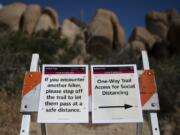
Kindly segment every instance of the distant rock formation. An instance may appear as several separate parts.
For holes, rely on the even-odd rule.
[[[146,28],[141,27],[137,27],[133,30],[132,34],[130,38],[130,42],[133,41],[138,41],[144,44],[144,48],[148,49],[147,50],[151,49],[156,41],[155,35],[154,37]]]
[[[80,25],[80,21],[76,20],[77,21],[70,19],[66,19],[65,21],[64,19],[61,29],[61,39],[67,39],[67,40],[69,44],[69,48],[73,50],[77,54],[79,54],[78,57],[77,57],[70,63],[76,64],[74,63],[78,64],[82,64],[84,62],[84,58],[86,54],[86,50],[85,35],[84,31],[85,27],[80,27],[82,26],[78,25],[77,24],[78,21]]]
[[[75,42],[78,37],[82,38],[82,40],[85,40],[84,34],[82,29],[72,21],[69,19],[65,19],[62,24],[61,31],[61,38],[65,38],[64,39],[66,38],[71,45],[75,43]]]
[[[1,25],[5,25],[10,29],[14,31],[15,31],[19,30],[20,22],[21,22],[21,18],[26,9],[26,5],[22,3],[14,3],[3,7],[0,11],[0,23]]]
[[[168,18],[165,12],[157,12],[153,11],[153,12],[147,14],[146,17],[146,28],[152,33],[157,35],[161,38],[165,39],[167,35],[168,27]]]
[[[169,11],[165,11],[159,12],[155,11],[151,12],[146,15],[146,28],[152,33],[158,36],[162,39],[166,39],[167,37],[167,35],[169,28],[172,24],[173,20],[179,16],[177,11],[175,10],[167,10]]]
[[[149,54],[157,57],[160,57],[167,54],[170,55],[180,50],[180,14],[175,10],[170,10],[158,12],[159,11],[153,11],[147,14],[145,18],[145,27],[135,27],[127,43],[125,41],[125,33],[123,28],[120,24],[117,15],[111,11],[104,9],[98,9],[92,21],[89,25],[75,18],[65,19],[61,27],[59,27],[59,23],[58,14],[54,9],[50,7],[42,8],[38,5],[34,4],[30,5],[26,5],[22,3],[14,3],[9,5],[5,6],[0,9],[0,32],[8,29],[12,31],[16,31],[21,30],[26,33],[31,34],[34,32],[42,31],[46,31],[51,29],[56,30],[60,30],[60,39],[67,39],[70,48],[74,51],[79,54],[72,63],[83,63],[83,58],[90,54],[93,56],[101,55],[102,56],[109,56],[113,50],[120,49],[126,44],[128,49],[130,46],[139,57],[141,50],[147,50]]]
[[[40,6],[38,5],[28,5],[26,9],[23,16],[23,21],[22,19],[23,23],[23,30],[29,34],[31,34],[35,29],[37,23],[41,15],[41,13],[42,11]]]
[[[107,54],[111,53],[112,49],[119,48],[121,48],[125,43],[125,35],[124,30],[120,24],[119,24],[117,16],[111,11],[103,9],[98,9],[95,16],[92,21],[89,27],[90,33],[91,33],[91,37],[89,37],[89,42],[87,46],[87,48],[88,52],[96,55],[97,54],[102,52],[106,54]]]
[[[50,7],[46,7],[43,12],[49,15],[51,18],[54,25],[54,27],[53,25],[54,29],[58,29],[59,25],[58,12],[57,14],[56,10]]]
[[[30,34],[34,32],[40,31],[42,30],[46,31],[50,29],[55,29],[57,30],[59,26],[58,15],[56,11],[52,8],[51,7],[47,7],[44,9],[43,9],[38,5],[32,4],[34,5],[26,5],[22,3],[14,3],[4,7],[0,10],[0,25],[4,25],[8,27],[10,30],[15,31],[22,30],[27,33]]]
[[[135,51],[141,53],[139,52],[143,49],[147,50],[150,54],[156,57],[162,57],[160,56],[170,55],[180,49],[180,16],[177,11],[173,10],[169,10],[167,11],[158,12],[156,11],[151,12],[146,15],[146,28],[142,27],[136,27],[133,31],[129,39],[129,44]]]

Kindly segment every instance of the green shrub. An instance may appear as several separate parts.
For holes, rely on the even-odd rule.
[[[0,89],[6,90],[7,91],[11,93],[16,93],[20,89],[22,85],[23,75],[27,69],[28,71],[29,69],[32,54],[35,53],[39,53],[41,59],[41,63],[47,64],[54,63],[68,63],[73,58],[75,54],[70,52],[72,51],[68,49],[68,45],[66,40],[61,40],[59,37],[59,32],[57,31],[50,31],[46,32],[41,32],[35,33],[32,35],[27,35],[21,32],[6,32],[0,33],[0,73],[2,76],[0,79]],[[65,53],[57,53],[61,51]]]

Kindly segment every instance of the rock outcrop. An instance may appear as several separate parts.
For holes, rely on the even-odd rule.
[[[54,26],[54,24],[50,16],[46,14],[42,14],[39,19],[37,24],[35,28],[35,32],[42,31],[46,31],[51,29],[55,29]]]
[[[169,10],[167,11],[157,12],[155,11],[151,12],[146,15],[146,28],[142,27],[136,27],[133,31],[131,36],[129,40],[129,44],[132,48],[134,50],[137,52],[140,52],[140,50],[145,49],[152,55],[158,58],[162,57],[167,57],[166,55],[170,56],[171,55],[175,52],[179,50],[180,48],[179,43],[180,45],[180,16],[177,11],[173,10]]]
[[[65,21],[64,19],[61,29],[61,39],[67,39],[69,46],[69,48],[75,52],[77,54],[78,54],[80,55],[71,62],[71,63],[82,64],[82,63],[84,60],[84,58],[86,54],[86,50],[85,35],[83,27],[81,27],[76,24],[70,19],[66,19]]]
[[[11,30],[15,31],[19,30],[19,29],[21,22],[22,16],[26,9],[26,5],[22,3],[14,3],[3,7],[0,11],[0,23],[1,25],[5,25]]]
[[[43,9],[38,5],[32,4],[34,5],[26,5],[22,3],[14,3],[4,7],[0,10],[0,25],[3,26],[7,26],[10,30],[15,31],[22,30],[27,33],[30,34],[34,32],[40,31],[42,30],[46,31],[50,29],[55,29],[57,30],[59,26],[58,15],[56,11],[52,8],[51,7],[47,7],[44,9]]]
[[[43,12],[46,14],[48,14],[51,18],[54,25],[54,27],[53,25],[54,29],[58,29],[59,25],[58,13],[57,13],[55,9],[54,11],[54,9],[50,7],[46,7]]]
[[[60,38],[67,39],[70,48],[80,55],[75,59],[75,63],[82,63],[83,59],[80,58],[86,57],[88,52],[94,56],[100,55],[104,57],[105,56],[109,56],[113,50],[121,48],[126,44],[127,44],[127,48],[131,47],[137,55],[143,50],[147,50],[151,55],[159,57],[166,54],[170,55],[180,49],[180,14],[175,10],[170,10],[158,12],[159,11],[153,11],[147,14],[145,19],[145,23],[146,27],[136,27],[133,31],[129,39],[128,43],[125,42],[125,33],[123,28],[120,24],[117,15],[111,11],[104,9],[98,9],[93,19],[89,26],[84,23],[76,18],[72,18],[64,20],[60,32]],[[50,7],[42,8],[38,5],[34,4],[30,5],[26,5],[22,3],[15,3],[5,6],[0,9],[0,33],[8,29],[12,31],[16,31],[21,30],[29,34],[40,31],[47,31],[51,29],[55,30],[59,30],[59,24],[58,13],[54,9]]]
[[[164,39],[165,39],[167,35],[169,22],[168,23],[168,18],[166,14],[167,13],[161,12],[156,12],[154,11],[146,15],[146,27],[150,32],[159,36]]]
[[[35,27],[38,21],[42,11],[40,6],[38,5],[29,5],[24,13],[23,20],[24,18],[23,26],[23,30],[29,34],[31,34],[35,29]]]
[[[166,39],[167,37],[168,31],[170,27],[171,26],[174,19],[178,17],[178,12],[175,10],[167,10],[169,11],[165,11],[159,12],[155,11],[151,12],[146,15],[146,28],[152,33],[158,36],[162,39]]]
[[[137,41],[138,41],[144,44],[146,49],[148,50],[152,48],[156,41],[155,35],[154,37],[146,28],[142,27],[136,27],[133,31],[131,36],[130,38],[130,42]]]
[[[99,52],[102,52],[102,49],[104,49],[103,53],[109,53],[115,48],[121,48],[125,43],[125,34],[123,29],[119,23],[116,15],[111,11],[103,9],[98,9],[95,16],[92,21],[89,28],[91,35],[90,40],[87,46],[88,51],[91,53],[95,54]]]
[[[77,25],[75,23],[68,19],[65,19],[62,24],[61,31],[61,38],[65,39],[66,38],[70,45],[74,44],[75,42],[78,37],[82,38],[82,40],[85,40],[84,34],[82,29]]]

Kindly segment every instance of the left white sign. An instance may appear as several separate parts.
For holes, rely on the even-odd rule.
[[[43,65],[42,77],[41,86],[40,98],[38,114],[38,122],[41,123],[88,123],[88,66],[86,65],[49,65],[45,64],[47,65]]]

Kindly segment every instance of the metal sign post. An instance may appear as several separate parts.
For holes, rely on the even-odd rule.
[[[158,120],[157,113],[155,112],[149,112],[151,111],[148,112],[150,116],[151,126],[152,131],[152,135],[160,135],[159,125]],[[142,51],[142,58],[144,70],[149,70],[150,68],[148,56],[146,51]],[[140,127],[142,128],[142,124]],[[158,100],[158,97],[157,98]],[[141,130],[142,132],[142,129]]]
[[[39,100],[40,84],[36,85],[38,86],[31,87],[27,86],[30,84],[23,84],[26,85],[29,90],[25,92],[22,93],[24,93],[22,98],[21,107],[21,111],[23,115],[22,117],[22,121],[21,126],[20,135],[29,135],[30,126],[31,122],[31,113],[33,112],[37,112],[38,108]],[[30,67],[30,69],[29,78],[33,78],[31,72],[38,72],[39,70],[39,54],[34,54],[33,53],[31,62]],[[41,124],[42,130],[42,135],[47,135],[47,131],[46,124]]]
[[[149,103],[143,106],[143,110],[148,110],[148,111],[150,118],[151,123],[152,135],[160,135],[158,122],[157,113],[153,113],[149,111],[154,111],[159,110],[159,104],[157,91],[154,91],[153,95],[150,100],[149,98],[150,101],[147,102]],[[143,71],[150,70],[150,68],[148,56],[146,51],[142,51],[142,56],[143,70],[145,70]],[[142,135],[143,124],[141,123],[137,123],[136,131],[136,135]],[[140,74],[142,74],[141,72]]]

